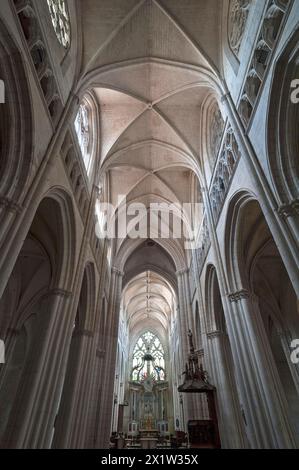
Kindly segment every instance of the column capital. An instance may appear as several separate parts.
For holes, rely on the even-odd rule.
[[[90,330],[84,329],[80,329],[76,331],[74,331],[74,336],[83,336],[90,337],[90,338],[94,337],[94,332]]]
[[[11,199],[4,197],[0,197],[0,207],[4,207],[8,212],[16,213],[20,213],[22,211],[23,207]]]
[[[7,331],[7,335],[16,336],[18,336],[20,334],[21,330],[21,328],[20,328],[14,327],[16,328],[8,328]]]
[[[281,205],[278,209],[278,214],[286,218],[297,216],[299,215],[299,199],[295,199],[286,204]]]
[[[228,101],[229,99],[230,97],[231,99],[231,95],[229,91],[226,92],[222,95],[220,100],[222,104],[223,103],[224,103]]]
[[[97,349],[96,352],[96,357],[100,358],[104,358],[105,356],[106,351],[101,349]]]
[[[245,289],[241,289],[241,290],[231,293],[228,294],[229,301],[232,303],[237,302],[243,299],[247,299],[250,297],[250,293],[249,291]]]
[[[70,298],[73,294],[72,292],[68,291],[58,288],[54,288],[45,293],[43,297],[46,298],[51,296],[55,296],[65,298]]]
[[[183,269],[176,271],[176,275],[179,276],[183,276],[185,274],[189,273],[190,269],[189,271],[189,268],[183,268]]]
[[[116,274],[122,277],[124,276],[124,272],[122,271],[118,268],[114,266],[111,268],[111,272]]]
[[[94,184],[93,187],[94,191],[95,189],[96,194],[98,197],[102,195],[102,192],[103,190],[101,186]]]
[[[211,331],[207,333],[207,338],[211,340],[214,338],[217,338],[225,335],[226,334],[222,331],[218,330],[213,330],[215,331]]]

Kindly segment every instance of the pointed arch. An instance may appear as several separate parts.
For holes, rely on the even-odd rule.
[[[0,104],[0,206],[7,205],[12,208],[16,205],[21,203],[28,185],[33,161],[33,149],[32,145],[34,132],[32,114],[32,106],[31,97],[28,85],[27,74],[20,50],[14,41],[4,23],[0,18],[0,79],[4,82],[5,99],[5,103]]]
[[[299,27],[291,34],[287,43],[276,62],[271,85],[270,99],[267,112],[268,120],[267,131],[268,153],[268,164],[271,177],[273,182],[277,197],[278,205],[283,207],[298,202],[299,194],[299,164],[298,160],[299,150],[299,107],[297,102],[291,97],[296,91],[295,86],[297,82],[292,82],[299,77]]]

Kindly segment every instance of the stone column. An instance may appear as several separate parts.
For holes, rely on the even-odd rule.
[[[232,363],[228,337],[224,332],[219,331],[208,332],[207,336],[209,343],[209,348],[213,371],[213,380],[217,390],[217,402],[219,403],[218,412],[218,420],[221,437],[222,447],[227,448],[247,448],[248,444],[245,433],[244,424],[242,419],[241,412],[236,385],[234,379],[234,367]]]
[[[100,435],[101,419],[101,402],[102,390],[103,386],[102,381],[104,368],[106,361],[105,350],[97,348],[93,349],[93,364],[92,368],[93,372],[93,379],[91,385],[91,389],[90,394],[88,398],[89,404],[88,414],[86,419],[88,424],[87,429],[84,448],[100,448],[97,444],[97,439]],[[96,337],[94,343],[99,339]]]
[[[106,271],[103,267],[103,263],[105,263],[105,257],[103,254],[100,275],[99,287],[97,297],[94,333],[91,350],[91,356],[89,368],[92,372],[90,376],[90,382],[86,396],[86,400],[88,404],[85,420],[86,433],[83,448],[92,448],[96,447],[96,440],[100,424],[100,399],[102,392],[102,380],[105,361],[105,353],[103,341],[104,332],[102,331],[104,315],[103,306],[103,297],[106,279]]]
[[[59,289],[53,289],[42,300],[34,327],[35,332],[23,373],[22,378],[22,387],[18,392],[7,427],[4,439],[6,448],[45,448],[53,431],[55,415],[55,408],[53,404],[56,384],[60,371],[58,364],[61,359],[62,352],[61,347],[65,324],[67,305],[70,293]]]
[[[256,297],[245,290],[229,294],[232,312],[230,312],[231,320],[228,324],[231,328],[230,337],[236,369],[236,373],[244,408],[244,418],[247,423],[248,435],[254,448],[292,448],[296,446],[292,431],[289,424],[286,401],[263,324]]]
[[[1,219],[0,232],[0,270],[1,274],[0,281],[0,298],[1,298],[9,280],[29,230],[36,210],[34,211],[30,208],[31,214],[26,213],[26,215],[21,212],[21,207],[8,205],[8,201],[5,206],[2,200],[2,214],[6,224],[2,224]],[[20,224],[18,233],[13,237],[11,233],[17,224]],[[15,243],[11,243],[14,239]],[[1,205],[1,199],[0,201],[0,207]]]
[[[58,409],[59,413],[56,418],[54,439],[52,445],[53,448],[83,448],[85,436],[86,426],[87,412],[89,404],[88,400],[90,380],[92,359],[92,354],[93,332],[85,330],[74,331],[72,339],[67,363],[67,367],[61,398],[58,403]]]
[[[188,337],[188,332],[190,328],[189,323],[189,318],[190,300],[187,296],[186,288],[185,277],[188,271],[187,270],[183,270],[176,273],[177,275],[178,286],[179,308],[178,314],[179,316],[179,321],[181,341],[181,353],[183,370],[180,372],[183,373],[184,369],[185,362],[187,361],[189,352]]]
[[[299,234],[299,199],[295,199],[286,204],[285,204],[279,207],[278,212],[283,224],[287,224],[290,228],[292,232],[293,236],[294,243],[298,246]]]
[[[15,361],[15,349],[22,334],[23,340],[26,334],[24,330],[14,329],[10,328],[5,330],[5,334],[1,334],[1,338],[5,341],[5,364],[0,364],[0,417],[1,415],[0,424],[0,448],[6,448],[6,439],[4,435],[10,415],[12,409],[13,409],[15,398],[17,394],[17,387],[20,382],[24,357],[19,356]],[[11,361],[15,362],[11,368]]]
[[[8,234],[11,227],[15,222],[16,218],[22,211],[22,207],[14,201],[5,197],[0,197],[0,247],[5,244],[5,240]]]
[[[121,299],[122,281],[124,273],[120,271],[116,268],[112,268],[109,299],[106,335],[106,362],[103,369],[103,376],[101,403],[101,426],[100,424],[97,440],[97,446],[100,448],[108,448],[109,444],[114,395],[114,388],[116,365],[116,360],[118,340],[120,300]]]

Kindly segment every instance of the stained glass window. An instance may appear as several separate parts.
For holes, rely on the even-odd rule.
[[[88,176],[91,170],[92,165],[91,152],[91,137],[92,139],[90,122],[91,120],[90,111],[87,104],[84,103],[80,105],[75,121],[75,128],[82,157]]]
[[[165,381],[165,354],[164,349],[158,337],[151,332],[145,332],[138,340],[133,351],[132,374],[132,380],[141,382],[150,377],[156,381]]]
[[[70,26],[69,15],[67,7],[65,0],[47,0],[48,5],[51,17],[52,24],[56,34],[58,40],[63,47],[68,48],[70,44]]]

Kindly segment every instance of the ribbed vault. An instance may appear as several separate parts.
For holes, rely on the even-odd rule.
[[[126,314],[130,335],[133,336],[138,335],[145,328],[151,328],[160,333],[162,337],[166,337],[171,316],[175,308],[175,295],[173,290],[169,283],[160,275],[152,271],[145,271],[135,277],[128,283],[123,292],[122,303],[123,301],[123,308]]]
[[[142,203],[149,209],[151,203],[169,203],[182,204],[202,201],[201,190],[205,184],[202,174],[203,144],[203,107],[209,96],[218,96],[222,93],[220,77],[220,44],[222,4],[219,0],[190,0],[186,1],[178,0],[104,0],[100,1],[86,0],[86,6],[83,12],[83,69],[78,95],[82,94],[86,89],[92,90],[99,104],[100,114],[100,153],[98,157],[100,161],[99,185],[108,189],[101,197],[121,211],[119,195],[125,196],[127,202]],[[199,228],[200,220],[193,220],[191,215],[183,221],[190,230]],[[119,251],[125,239],[114,244],[114,256]],[[182,240],[178,239],[174,242],[182,246]]]

